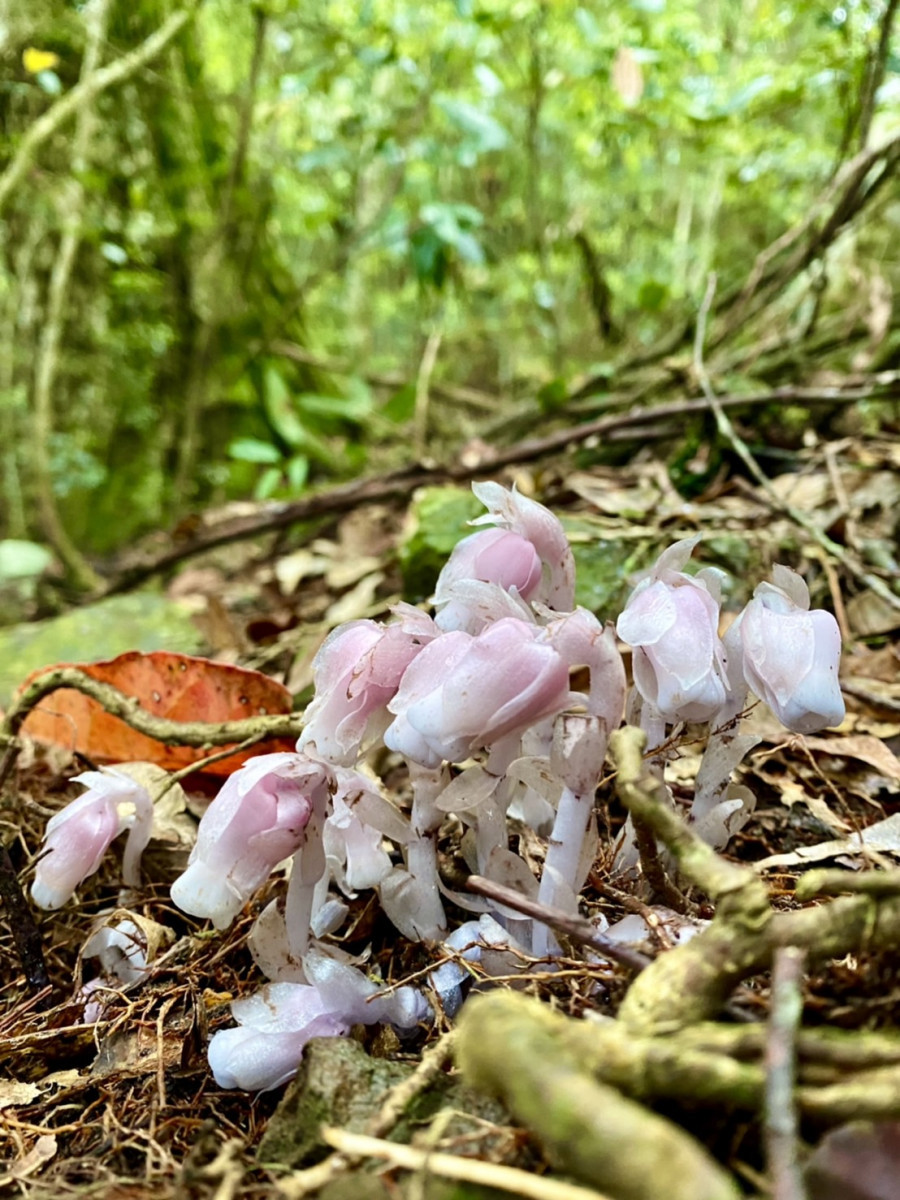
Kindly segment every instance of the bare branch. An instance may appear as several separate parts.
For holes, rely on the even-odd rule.
[[[90,104],[103,92],[127,80],[154,58],[174,39],[198,10],[201,0],[189,0],[186,7],[171,15],[162,26],[135,50],[85,78],[32,124],[24,136],[12,161],[0,178],[0,211],[25,175],[39,148],[86,104]]]

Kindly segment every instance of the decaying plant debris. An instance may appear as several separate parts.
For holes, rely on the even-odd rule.
[[[519,971],[481,996],[469,996],[458,1036],[444,1025],[399,1044],[391,1035],[359,1030],[371,1087],[354,1113],[321,1102],[318,1118],[339,1129],[293,1151],[283,1137],[270,1159],[280,1093],[253,1096],[215,1089],[203,1055],[208,1034],[226,1023],[230,1000],[248,989],[254,970],[244,940],[258,905],[249,908],[226,934],[213,934],[172,910],[166,884],[182,869],[185,850],[158,848],[139,895],[119,896],[107,868],[81,890],[81,903],[43,920],[48,988],[29,994],[24,974],[14,968],[5,977],[0,1021],[0,1120],[6,1137],[4,1179],[32,1195],[388,1194],[387,1178],[440,1195],[443,1158],[474,1157],[472,1171],[486,1186],[525,1187],[517,1174],[491,1176],[492,1165],[525,1171],[544,1190],[533,1195],[660,1194],[648,1162],[635,1169],[635,1149],[623,1150],[627,1179],[617,1174],[612,1156],[583,1155],[558,1106],[548,1104],[545,1058],[555,1061],[561,1087],[578,1086],[584,1099],[573,1109],[611,1127],[615,1097],[625,1096],[639,1128],[665,1129],[708,1166],[710,1196],[738,1194],[763,1187],[763,1130],[784,1114],[772,1111],[773,1094],[796,1110],[800,1139],[789,1139],[786,1172],[805,1158],[802,1145],[852,1118],[894,1119],[900,1111],[900,1041],[890,1029],[897,990],[900,890],[893,872],[884,869],[809,871],[801,863],[755,871],[753,861],[799,847],[843,839],[854,866],[885,868],[885,852],[853,851],[853,833],[891,815],[893,761],[884,741],[897,736],[890,641],[848,651],[851,712],[845,734],[807,742],[773,734],[747,766],[766,802],[724,857],[695,841],[675,814],[656,805],[638,746],[627,732],[613,751],[618,774],[607,778],[597,794],[606,829],[618,828],[628,809],[639,814],[675,860],[665,876],[685,908],[711,924],[682,947],[647,906],[657,900],[644,882],[613,879],[611,857],[603,842],[584,894],[585,911],[649,916],[651,938],[630,964],[559,932],[565,952],[552,971],[544,960],[523,959]],[[102,1021],[82,1026],[73,983],[88,918],[116,901],[148,918],[162,918],[178,932],[174,945],[160,947],[148,981],[110,997]],[[5,784],[6,838],[17,870],[26,871],[48,813],[61,807],[66,769],[53,756],[28,751],[13,764]],[[417,980],[440,959],[430,946],[405,944],[389,928],[370,899],[360,898],[344,945],[373,959],[391,984]],[[792,993],[804,1001],[803,1026],[788,1036],[788,1055],[775,1066],[768,973],[782,947],[805,952],[807,971]],[[462,1067],[463,1079],[498,1093],[509,1109],[484,1109],[468,1125],[450,1124],[452,1110],[474,1102],[448,1090],[453,1053]],[[699,520],[741,535],[755,508],[731,492],[696,507]],[[750,534],[750,546],[762,561],[776,557],[772,539],[792,534],[789,521]],[[216,745],[259,729],[183,730],[185,741]],[[448,829],[439,848],[446,878],[459,887],[454,829]],[[392,1135],[435,1155],[406,1159],[394,1152]],[[284,1104],[296,1106],[310,1078],[301,1073]],[[13,963],[13,930],[3,926],[4,961]],[[318,1063],[319,1077],[347,1068]],[[352,1089],[365,1093],[358,1061]],[[178,742],[180,732],[147,726]],[[790,1086],[790,1061],[796,1057],[796,1089]],[[686,767],[693,753],[689,738],[682,746]],[[819,589],[829,589],[829,573],[817,576]],[[852,638],[855,615],[841,617]],[[540,858],[537,841],[522,848]]]

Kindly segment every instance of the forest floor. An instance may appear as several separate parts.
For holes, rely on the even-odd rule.
[[[170,930],[172,939],[141,986],[114,992],[97,1024],[83,1025],[79,987],[94,971],[80,952],[96,914],[122,903],[113,862],[84,884],[76,901],[40,920],[50,987],[34,993],[18,963],[10,921],[0,922],[0,1185],[31,1200],[79,1195],[116,1199],[256,1196],[438,1197],[487,1195],[495,1185],[519,1195],[522,1183],[486,1174],[473,1184],[447,1182],[440,1155],[522,1169],[546,1199],[604,1194],[571,1184],[548,1162],[538,1137],[499,1105],[461,1084],[451,1065],[447,1019],[405,1041],[377,1026],[312,1046],[296,1083],[258,1095],[222,1090],[213,1082],[204,1053],[209,1034],[230,1024],[229,1002],[261,985],[245,941],[254,915],[284,884],[274,879],[227,932],[215,932],[177,912],[167,887],[186,859],[184,846],[158,845],[145,857],[145,886],[127,907]],[[817,605],[836,612],[844,640],[842,680],[848,712],[841,729],[809,737],[787,734],[758,708],[751,717],[762,740],[738,773],[757,798],[756,812],[726,850],[732,862],[756,866],[777,912],[796,909],[795,882],[811,864],[890,869],[900,853],[900,614],[866,586],[867,571],[894,573],[900,490],[900,439],[885,436],[812,442],[788,455],[769,495],[723,467],[690,502],[674,489],[662,464],[645,452],[621,468],[558,457],[500,474],[562,516],[577,552],[582,588],[579,600],[612,619],[628,593],[627,577],[679,537],[701,533],[703,561],[729,570],[734,579],[726,607],[736,610],[775,561],[802,571]],[[365,503],[305,526],[220,546],[169,571],[166,595],[189,602],[206,654],[277,677],[302,701],[310,695],[313,654],[328,629],[345,620],[382,615],[400,598],[424,602],[438,560],[462,530],[447,531],[448,511],[470,515],[459,495],[444,494],[440,519],[427,496]],[[814,1200],[897,1197],[900,1139],[900,1107],[896,1059],[887,1056],[884,1106],[877,1122],[854,1134],[841,1115],[802,1112],[794,1153]],[[895,1031],[900,1001],[900,955],[877,941],[812,965],[801,979],[804,1030]],[[670,1091],[649,1104],[704,1144],[745,1192],[800,1200],[767,1156],[763,1110]],[[76,794],[68,779],[84,767],[62,748],[26,745],[5,787],[2,834],[25,886],[48,816]],[[573,943],[553,969],[540,959],[523,964],[515,985],[572,1017],[614,1016],[630,982],[629,969],[585,955]],[[610,782],[596,797],[602,838],[581,904],[585,915],[651,914],[649,956],[671,953],[672,933],[654,917],[646,882],[616,880],[608,847],[626,814]],[[392,982],[418,981],[447,954],[437,945],[407,943],[391,928],[371,893],[358,896],[341,943]],[[321,1139],[322,1124],[426,1150],[411,1167],[370,1148],[338,1155]],[[755,1028],[769,1030],[770,978],[763,970],[734,989],[729,1011]],[[699,758],[697,741],[685,737],[675,766],[676,799],[688,798]],[[836,557],[797,526],[785,506],[801,510],[847,552]],[[450,822],[440,847],[443,863],[453,868],[457,832]],[[536,867],[543,857],[541,838],[516,831]],[[404,782],[384,759],[385,783],[402,799]],[[693,888],[701,917],[711,917],[715,906]],[[641,1197],[639,1160],[630,1197]]]

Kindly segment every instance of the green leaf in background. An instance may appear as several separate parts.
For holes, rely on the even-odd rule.
[[[562,407],[568,401],[569,391],[567,381],[560,376],[544,384],[537,393],[537,401],[543,413],[551,413]]]
[[[612,619],[619,613],[631,590],[630,574],[640,565],[643,548],[636,549],[634,543],[599,540],[589,526],[586,540],[579,536],[580,525],[577,519],[563,521],[571,541],[576,566],[576,603],[594,612],[603,620]]]
[[[484,508],[469,489],[454,487],[424,488],[415,495],[409,509],[409,530],[399,548],[399,559],[404,581],[405,598],[413,602],[423,600],[431,594],[438,575],[452,549],[463,538],[473,532],[466,523],[484,512]]]
[[[381,415],[394,424],[400,425],[412,420],[414,414],[416,390],[414,384],[410,383],[392,394],[385,404],[381,408]]]
[[[30,541],[18,539],[2,539],[0,543],[0,584],[20,579],[33,578],[39,576],[54,560],[53,554],[46,546]]]
[[[307,481],[309,473],[309,460],[306,456],[298,455],[288,460],[286,471],[288,482],[292,492],[296,494],[302,491]]]
[[[301,394],[296,401],[298,409],[307,416],[330,418],[361,424],[372,414],[372,400],[370,394],[353,396],[331,396],[311,394]]]
[[[231,458],[241,461],[263,464],[271,464],[281,461],[281,454],[277,447],[271,443],[252,438],[238,438],[229,443],[228,452]]]
[[[277,492],[282,480],[282,473],[280,469],[276,467],[269,467],[261,475],[254,492],[254,497],[258,500],[265,500],[270,498]]]
[[[415,275],[420,283],[433,286],[440,291],[446,279],[447,265],[447,254],[445,244],[432,227],[425,225],[416,229],[412,234],[409,242],[411,259]]]
[[[435,97],[435,103],[455,126],[466,135],[467,140],[478,154],[506,149],[509,139],[507,131],[497,120],[472,103],[444,95]]]

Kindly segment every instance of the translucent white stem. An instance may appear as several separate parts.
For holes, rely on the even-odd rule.
[[[594,793],[578,794],[565,787],[561,794],[538,892],[538,903],[552,907],[564,907],[564,898],[578,892],[582,881],[578,878],[586,834],[590,825],[594,799]],[[536,955],[543,956],[558,951],[558,944],[547,926],[538,924],[534,929],[533,950]]]

